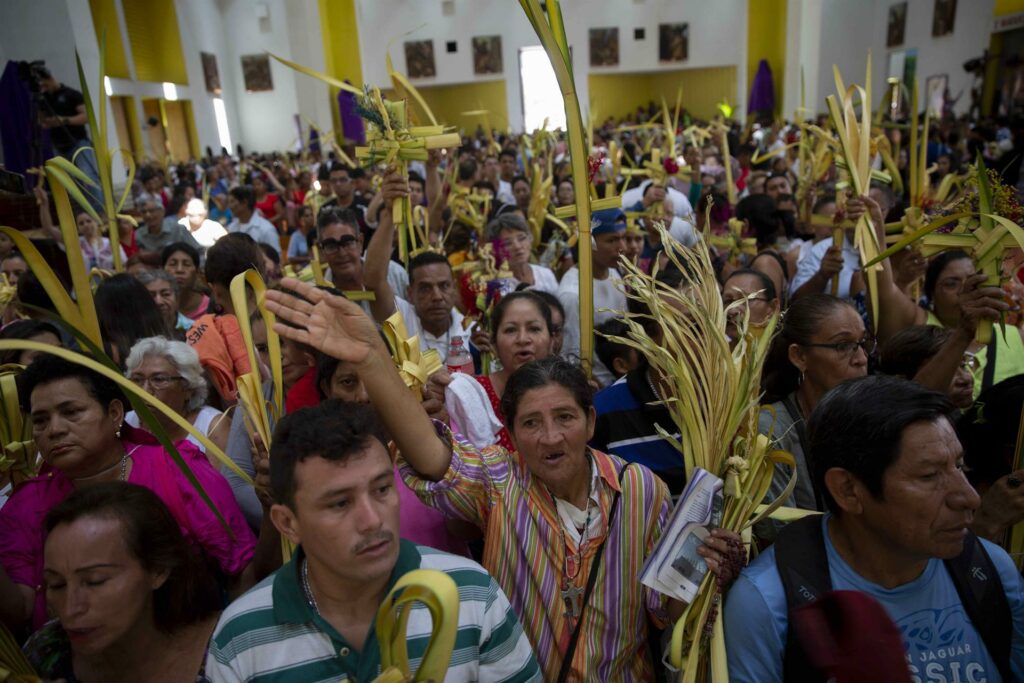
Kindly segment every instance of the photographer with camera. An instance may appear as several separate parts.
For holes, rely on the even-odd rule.
[[[102,208],[99,174],[95,154],[86,129],[87,115],[82,93],[57,81],[42,62],[33,62],[30,67],[33,80],[38,89],[37,102],[40,126],[50,132],[50,139],[57,153],[70,160],[96,183],[95,187],[82,187],[83,191],[97,209]]]

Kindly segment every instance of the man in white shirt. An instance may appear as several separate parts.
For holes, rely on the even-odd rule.
[[[666,187],[665,194],[672,204],[674,215],[686,222],[693,224],[693,208],[688,198],[680,191],[672,187]],[[643,200],[647,187],[652,184],[653,180],[645,180],[639,186],[626,191],[622,196],[622,208],[630,209]]]
[[[394,199],[409,195],[408,179],[393,173],[386,175],[381,187],[383,204],[379,217],[379,224],[367,248],[365,261],[359,264],[360,285],[375,292],[377,300],[372,304],[372,317],[382,323],[397,310],[401,312],[409,335],[419,335],[421,350],[436,349],[443,360],[447,357],[449,346],[455,338],[462,338],[467,350],[473,327],[463,328],[463,315],[454,306],[457,291],[452,270],[445,255],[433,252],[425,252],[414,257],[408,265],[409,283],[405,293],[409,300],[396,296],[388,276],[395,227],[390,214]],[[347,265],[347,272],[352,272],[356,266],[354,262]]]
[[[192,236],[204,251],[228,232],[219,222],[208,219],[207,209],[201,198],[192,198],[186,205],[186,216],[178,221],[182,225],[190,230]]]
[[[624,292],[619,289],[621,276],[615,267],[625,250],[626,216],[622,210],[613,208],[595,212],[592,216],[593,286],[594,326],[619,315],[600,309],[627,310],[627,300]],[[577,267],[573,267],[562,277],[557,296],[565,310],[562,356],[580,356],[580,343],[579,272]],[[607,373],[604,383],[608,383],[615,378],[595,361],[594,366],[595,377],[601,382],[601,374]]]
[[[280,254],[280,240],[277,230],[272,223],[255,211],[255,200],[253,191],[250,186],[239,186],[230,190],[228,197],[228,207],[234,217],[233,221],[228,225],[228,232],[232,233],[241,232],[247,234],[257,242],[267,244]]]

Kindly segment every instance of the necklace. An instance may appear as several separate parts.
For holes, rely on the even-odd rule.
[[[314,595],[311,589],[308,576],[308,561],[303,557],[301,576],[303,590],[308,603],[311,608],[317,615],[321,614]]]
[[[654,395],[659,401],[663,400],[661,395],[655,383],[652,378],[650,369],[649,368],[645,374],[649,387]]]
[[[126,475],[128,452],[124,452],[121,457],[120,460],[92,475],[72,479],[72,481],[78,482],[91,480],[101,476],[120,466],[119,481],[126,481]]]
[[[575,573],[569,575],[568,566],[569,554],[565,531],[565,524],[559,514],[561,538],[565,550],[563,556],[563,582],[568,585],[559,592],[565,606],[565,617],[579,618],[582,609],[581,600],[584,590],[574,583],[582,568],[583,550],[589,532],[592,512],[591,497],[593,490],[593,478],[588,493],[586,513],[586,519],[577,550],[577,564]]]

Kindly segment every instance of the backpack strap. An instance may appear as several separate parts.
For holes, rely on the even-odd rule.
[[[1010,666],[1011,642],[1013,630],[1012,617],[1003,585],[999,573],[978,537],[972,532],[968,532],[963,551],[959,556],[943,562],[956,588],[966,613],[992,657],[1004,681],[1014,680]]]
[[[992,331],[992,338],[987,347],[986,362],[982,375],[981,391],[986,390],[993,386],[995,374],[997,358],[997,335],[1005,331],[994,327]]]
[[[821,517],[816,514],[793,522],[781,529],[774,544],[776,566],[785,592],[788,614],[798,607],[814,602],[825,593],[832,590]],[[783,680],[811,683],[826,680],[810,662],[796,634],[796,630],[790,626],[787,630],[785,649],[783,657]]]

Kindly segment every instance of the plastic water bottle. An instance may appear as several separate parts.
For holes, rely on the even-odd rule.
[[[447,369],[449,373],[453,373],[460,372],[472,375],[474,372],[474,365],[471,353],[466,347],[461,337],[455,337],[450,344],[446,360]]]

